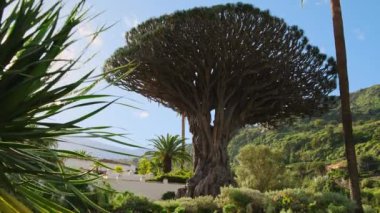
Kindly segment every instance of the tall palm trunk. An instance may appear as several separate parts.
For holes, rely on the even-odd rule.
[[[355,150],[355,145],[353,139],[352,121],[352,117],[350,107],[349,86],[347,70],[347,66],[346,51],[344,33],[342,16],[341,9],[340,0],[331,0],[331,5],[333,20],[334,35],[336,52],[338,74],[339,80],[339,85],[341,101],[341,112],[344,136],[345,146],[345,151],[347,160],[349,177],[350,181],[350,186],[351,198],[356,202],[357,206],[356,212],[363,212],[361,200],[361,196],[359,184],[359,175],[357,167],[357,162]]]
[[[163,163],[163,172],[166,173],[167,173],[171,172],[172,168],[172,159],[171,157],[166,155],[164,158]]]

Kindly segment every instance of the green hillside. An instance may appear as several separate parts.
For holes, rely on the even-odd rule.
[[[337,99],[331,110],[322,116],[315,118],[301,119],[296,121],[291,124],[285,125],[273,130],[269,130],[259,127],[247,127],[241,130],[231,141],[229,147],[229,152],[231,159],[234,159],[241,147],[249,143],[258,144],[263,144],[283,150],[287,163],[318,161],[322,161],[333,162],[344,158],[342,131],[339,112],[340,112],[339,98],[335,98]],[[357,146],[357,152],[359,156],[364,155],[370,155],[376,158],[380,155],[380,85],[376,85],[369,88],[363,89],[351,94],[351,98],[354,126],[354,135]]]

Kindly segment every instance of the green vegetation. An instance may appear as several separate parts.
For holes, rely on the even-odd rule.
[[[298,119],[291,125],[283,125],[276,129],[267,129],[257,126],[244,128],[232,140],[229,147],[229,153],[237,176],[237,180],[242,179],[256,184],[244,184],[249,188],[263,190],[257,183],[257,177],[272,173],[262,172],[266,169],[256,169],[262,167],[271,170],[270,161],[277,161],[275,168],[282,165],[286,166],[286,170],[274,179],[280,188],[296,188],[301,186],[307,189],[312,193],[337,193],[348,196],[348,177],[346,169],[347,164],[344,157],[344,148],[341,127],[338,123],[339,104],[335,104],[333,109],[328,113],[315,118]],[[377,201],[380,178],[380,142],[378,137],[380,129],[380,84],[352,94],[352,101],[354,117],[354,134],[359,162],[358,166],[362,180],[361,186],[363,193],[363,202],[367,207],[379,210],[380,206]],[[282,159],[272,155],[269,150],[283,153]],[[340,211],[338,206],[329,206],[336,211]],[[258,150],[267,150],[265,155],[263,151],[256,153],[254,146]],[[271,156],[268,160],[261,157],[266,155]],[[252,168],[252,175],[247,175]],[[262,185],[270,187],[270,183]]]
[[[266,146],[262,145],[257,145],[251,144],[246,146],[241,149],[237,158],[238,164],[235,169],[235,172],[237,176],[236,180],[241,187],[245,187],[250,188],[257,189],[263,192],[270,190],[281,188],[283,184],[281,182],[285,169],[283,161],[282,153],[278,151],[273,150]]]
[[[124,193],[120,193],[116,194],[115,195],[110,202],[112,206],[112,212],[117,213],[131,212],[152,213],[161,212],[162,207],[150,201],[146,198],[145,197],[137,196],[131,193],[127,192]]]
[[[275,129],[266,129],[262,127],[248,127],[241,130],[231,141],[229,147],[229,154],[231,159],[235,159],[235,157],[238,153],[240,148],[247,144],[266,145],[283,151],[285,156],[285,161],[287,164],[301,162],[332,162],[339,161],[344,159],[344,150],[342,134],[342,127],[338,124],[340,119],[339,112],[339,105],[336,101],[335,107],[327,113],[319,117],[299,119],[290,125],[283,125]],[[380,123],[380,85],[375,86],[352,93],[352,103],[354,122],[354,134],[358,156],[371,156],[376,160],[380,154],[380,145],[379,141]]]
[[[143,157],[139,159],[137,169],[138,174],[142,174],[143,175],[152,173],[152,162],[148,159],[145,157]]]
[[[317,47],[310,45],[302,30],[295,26],[289,26],[283,19],[273,16],[267,11],[263,11],[249,4],[237,3],[189,9],[147,20],[126,33],[126,44],[114,52],[106,62],[104,68],[105,72],[130,63],[138,64],[131,75],[125,75],[130,70],[118,69],[110,74],[108,80],[120,88],[135,92],[185,115],[188,119],[193,138],[194,154],[194,174],[186,188],[187,196],[211,195],[216,196],[220,191],[220,187],[234,183],[234,178],[228,162],[227,145],[237,130],[246,125],[257,124],[274,125],[290,117],[308,115],[326,111],[329,93],[336,88],[336,62],[319,51]]]
[[[119,174],[123,173],[124,171],[122,166],[117,166],[119,165],[115,166],[114,171]]]
[[[301,189],[288,189],[263,193],[255,190],[244,188],[237,188],[225,187],[221,189],[221,194],[215,198],[208,196],[201,196],[193,199],[189,198],[183,198],[175,200],[161,201],[154,202],[163,208],[164,212],[188,212],[192,213],[203,212],[231,212],[235,213],[246,212],[264,212],[268,213],[289,212],[318,212],[322,213],[327,212],[337,212],[348,213],[353,212],[355,204],[345,196],[337,193],[328,192],[324,193],[316,193]]]
[[[180,163],[191,159],[189,154],[183,146],[183,139],[181,139],[179,135],[173,135],[167,134],[166,137],[162,135],[150,140],[153,144],[154,149],[153,151],[149,151],[144,155],[150,156],[154,159],[156,159],[160,165],[162,169],[163,173],[168,173],[172,171],[172,167],[173,163]]]
[[[57,141],[65,141],[63,136],[74,135],[85,137],[97,137],[130,146],[117,138],[125,135],[106,132],[109,127],[79,127],[79,123],[101,111],[114,102],[106,99],[111,96],[89,93],[103,76],[92,76],[91,70],[77,81],[65,84],[61,83],[62,77],[75,69],[80,57],[69,61],[58,58],[74,42],[71,38],[74,29],[86,19],[82,0],[65,16],[61,16],[62,2],[58,1],[48,8],[44,8],[43,1],[31,0],[0,0],[0,107],[0,212],[186,212],[352,212],[356,205],[347,198],[348,189],[346,165],[338,113],[340,108],[336,97],[331,111],[317,118],[294,119],[293,125],[278,124],[278,120],[294,115],[312,114],[316,111],[324,111],[325,95],[334,88],[334,60],[329,60],[315,48],[307,45],[307,40],[296,27],[287,27],[283,21],[248,5],[239,4],[196,9],[148,21],[149,28],[157,24],[160,29],[142,37],[148,42],[138,42],[147,29],[144,24],[129,32],[130,39],[135,36],[137,44],[130,40],[132,48],[126,52],[138,59],[152,58],[143,62],[148,68],[156,55],[150,55],[151,44],[161,50],[160,64],[167,64],[164,75],[154,73],[143,74],[137,69],[135,73],[148,88],[133,85],[133,78],[130,88],[188,115],[195,138],[195,177],[191,169],[189,147],[182,147],[183,140],[177,135],[159,136],[152,140],[155,150],[146,153],[147,157],[141,158],[138,163],[139,174],[155,174],[151,181],[188,182],[188,195],[216,195],[175,199],[175,192],[166,192],[160,201],[154,202],[129,192],[117,193],[106,184],[98,180],[98,166],[102,164],[83,151],[64,151],[55,148]],[[218,21],[226,25],[196,25],[205,30],[196,33],[212,33],[208,27],[232,33],[220,26],[231,26],[234,34],[239,15],[252,17],[237,24],[244,24],[257,16],[263,20],[254,27],[267,35],[255,39],[262,39],[273,33],[267,21],[283,28],[283,32],[274,27],[276,35],[292,37],[292,41],[275,39],[267,44],[265,39],[253,43],[261,45],[248,52],[248,57],[259,58],[263,55],[261,48],[286,52],[283,59],[279,54],[280,60],[265,56],[263,60],[279,67],[291,67],[293,74],[288,76],[282,70],[242,61],[239,65],[247,65],[232,73],[227,69],[220,68],[221,60],[225,55],[210,60],[219,66],[196,70],[196,76],[206,76],[212,82],[193,81],[183,81],[194,74],[194,67],[205,65],[202,58],[189,56],[192,65],[186,66],[182,63],[171,63],[176,60],[182,61],[193,48],[173,49],[171,45],[164,46],[168,34],[187,47],[183,35],[195,35],[193,28],[186,26],[173,34],[171,25],[179,26],[210,18],[209,22]],[[365,212],[380,212],[380,84],[352,94],[352,107],[354,115],[354,133],[358,156]],[[226,147],[233,131],[247,123],[267,123],[279,125],[277,129],[267,129],[260,125],[245,128],[230,142],[229,153],[237,181],[241,188],[223,187],[218,195],[219,186],[235,181],[227,163]],[[102,105],[78,118],[64,122],[53,122],[51,118],[69,110],[98,104]],[[297,61],[307,60],[317,69],[308,72],[310,78],[306,78],[300,63],[282,63],[294,54],[282,45],[275,44],[279,40],[300,51]],[[95,171],[84,172],[66,167],[62,161],[66,158],[77,158],[94,161]],[[190,82],[190,91],[197,90],[198,84],[218,85],[192,95],[197,99],[199,94],[204,95],[203,102],[191,101],[181,94],[189,94],[183,85]],[[218,53],[225,37],[215,33],[217,43],[204,45],[204,52]],[[302,84],[304,88],[296,87],[291,91],[279,91],[277,86],[270,88],[273,82],[281,82],[282,87]],[[139,48],[148,54],[142,58],[131,53]],[[172,71],[177,81],[172,81],[161,90]],[[211,98],[215,95],[222,96],[226,93],[229,101],[221,101]],[[127,83],[125,73],[119,73],[108,70]],[[267,100],[283,104],[269,106],[273,111],[267,111]],[[225,83],[232,78],[241,81],[239,85]],[[115,166],[114,171],[120,174],[124,171],[123,166]],[[215,119],[212,126],[210,113],[215,109]],[[272,91],[280,97],[266,100],[265,96],[272,97]],[[264,70],[258,75],[251,73],[252,69]],[[196,15],[190,19],[182,15],[187,13]],[[182,54],[173,54],[169,51],[186,51]],[[271,83],[263,86],[262,82],[269,79]],[[198,37],[207,37],[202,34],[191,39],[191,43]],[[244,93],[248,87],[253,93]],[[246,36],[247,41],[255,36]],[[243,43],[237,41],[238,48]],[[252,80],[257,82],[252,88]],[[269,72],[275,76],[266,76]],[[260,92],[264,97],[257,97]]]
[[[193,173],[194,172],[178,169],[169,173],[159,174],[154,177],[154,178],[146,180],[149,181],[156,181],[161,182],[164,180],[162,179],[167,179],[169,183],[185,183],[192,177]]]
[[[96,137],[128,145],[117,138],[123,134],[114,134],[107,132],[107,127],[79,127],[79,123],[94,115],[114,102],[104,99],[111,96],[88,93],[101,80],[101,76],[92,76],[92,71],[88,71],[84,76],[75,81],[64,84],[61,80],[68,74],[78,68],[78,60],[88,60],[80,57],[72,60],[66,60],[60,59],[60,55],[75,42],[71,38],[76,27],[82,22],[87,20],[83,0],[62,16],[62,1],[57,1],[50,6],[44,5],[45,1],[31,0],[1,0],[0,5],[0,50],[0,196],[0,212],[70,212],[83,210],[105,212],[94,197],[100,189],[93,181],[99,177],[93,173],[86,173],[66,167],[63,163],[63,158],[76,157],[91,159],[80,153],[69,151],[59,150],[54,147],[58,141],[65,141],[65,138],[59,136],[78,135],[85,137]],[[54,117],[72,109],[79,109],[85,106],[98,106],[94,109],[69,121],[55,122]],[[94,37],[104,29],[100,28]]]

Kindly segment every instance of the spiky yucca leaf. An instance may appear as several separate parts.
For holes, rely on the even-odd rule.
[[[80,211],[66,198],[76,198],[82,201],[87,208],[102,212],[106,211],[87,198],[82,188],[96,179],[98,175],[87,172],[83,172],[65,167],[62,161],[63,157],[83,156],[78,153],[51,148],[51,144],[58,140],[64,140],[59,136],[72,135],[78,135],[84,137],[96,137],[126,145],[131,145],[118,139],[123,134],[115,134],[107,132],[107,127],[97,127],[85,128],[79,127],[78,123],[96,114],[114,102],[105,100],[108,95],[87,94],[99,80],[100,76],[91,79],[93,83],[81,86],[90,80],[91,71],[75,82],[64,85],[58,84],[65,74],[72,72],[80,57],[75,60],[67,61],[61,61],[61,65],[57,69],[53,64],[57,62],[60,54],[73,43],[72,38],[73,31],[85,18],[84,1],[80,1],[65,18],[62,24],[61,17],[62,2],[58,1],[47,9],[43,9],[44,1],[34,0],[0,0],[0,139],[0,207],[0,211],[28,212],[27,208],[40,212],[65,212]],[[49,118],[71,109],[76,109],[102,103],[100,107],[68,122],[51,122]]]

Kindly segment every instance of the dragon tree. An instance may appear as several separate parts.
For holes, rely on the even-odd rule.
[[[311,46],[301,30],[294,26],[288,26],[283,19],[271,16],[268,11],[262,11],[250,5],[240,3],[198,8],[177,12],[148,20],[126,33],[126,45],[117,50],[107,61],[104,68],[110,82],[126,90],[136,92],[179,113],[184,113],[188,119],[190,130],[193,135],[192,139],[194,154],[194,176],[188,181],[186,192],[188,196],[217,195],[220,191],[220,187],[234,183],[228,161],[227,146],[234,133],[246,124],[273,126],[286,119],[296,116],[309,116],[327,109],[328,94],[336,87],[335,61],[320,53],[317,47]],[[133,63],[136,68],[130,73],[124,66]]]

